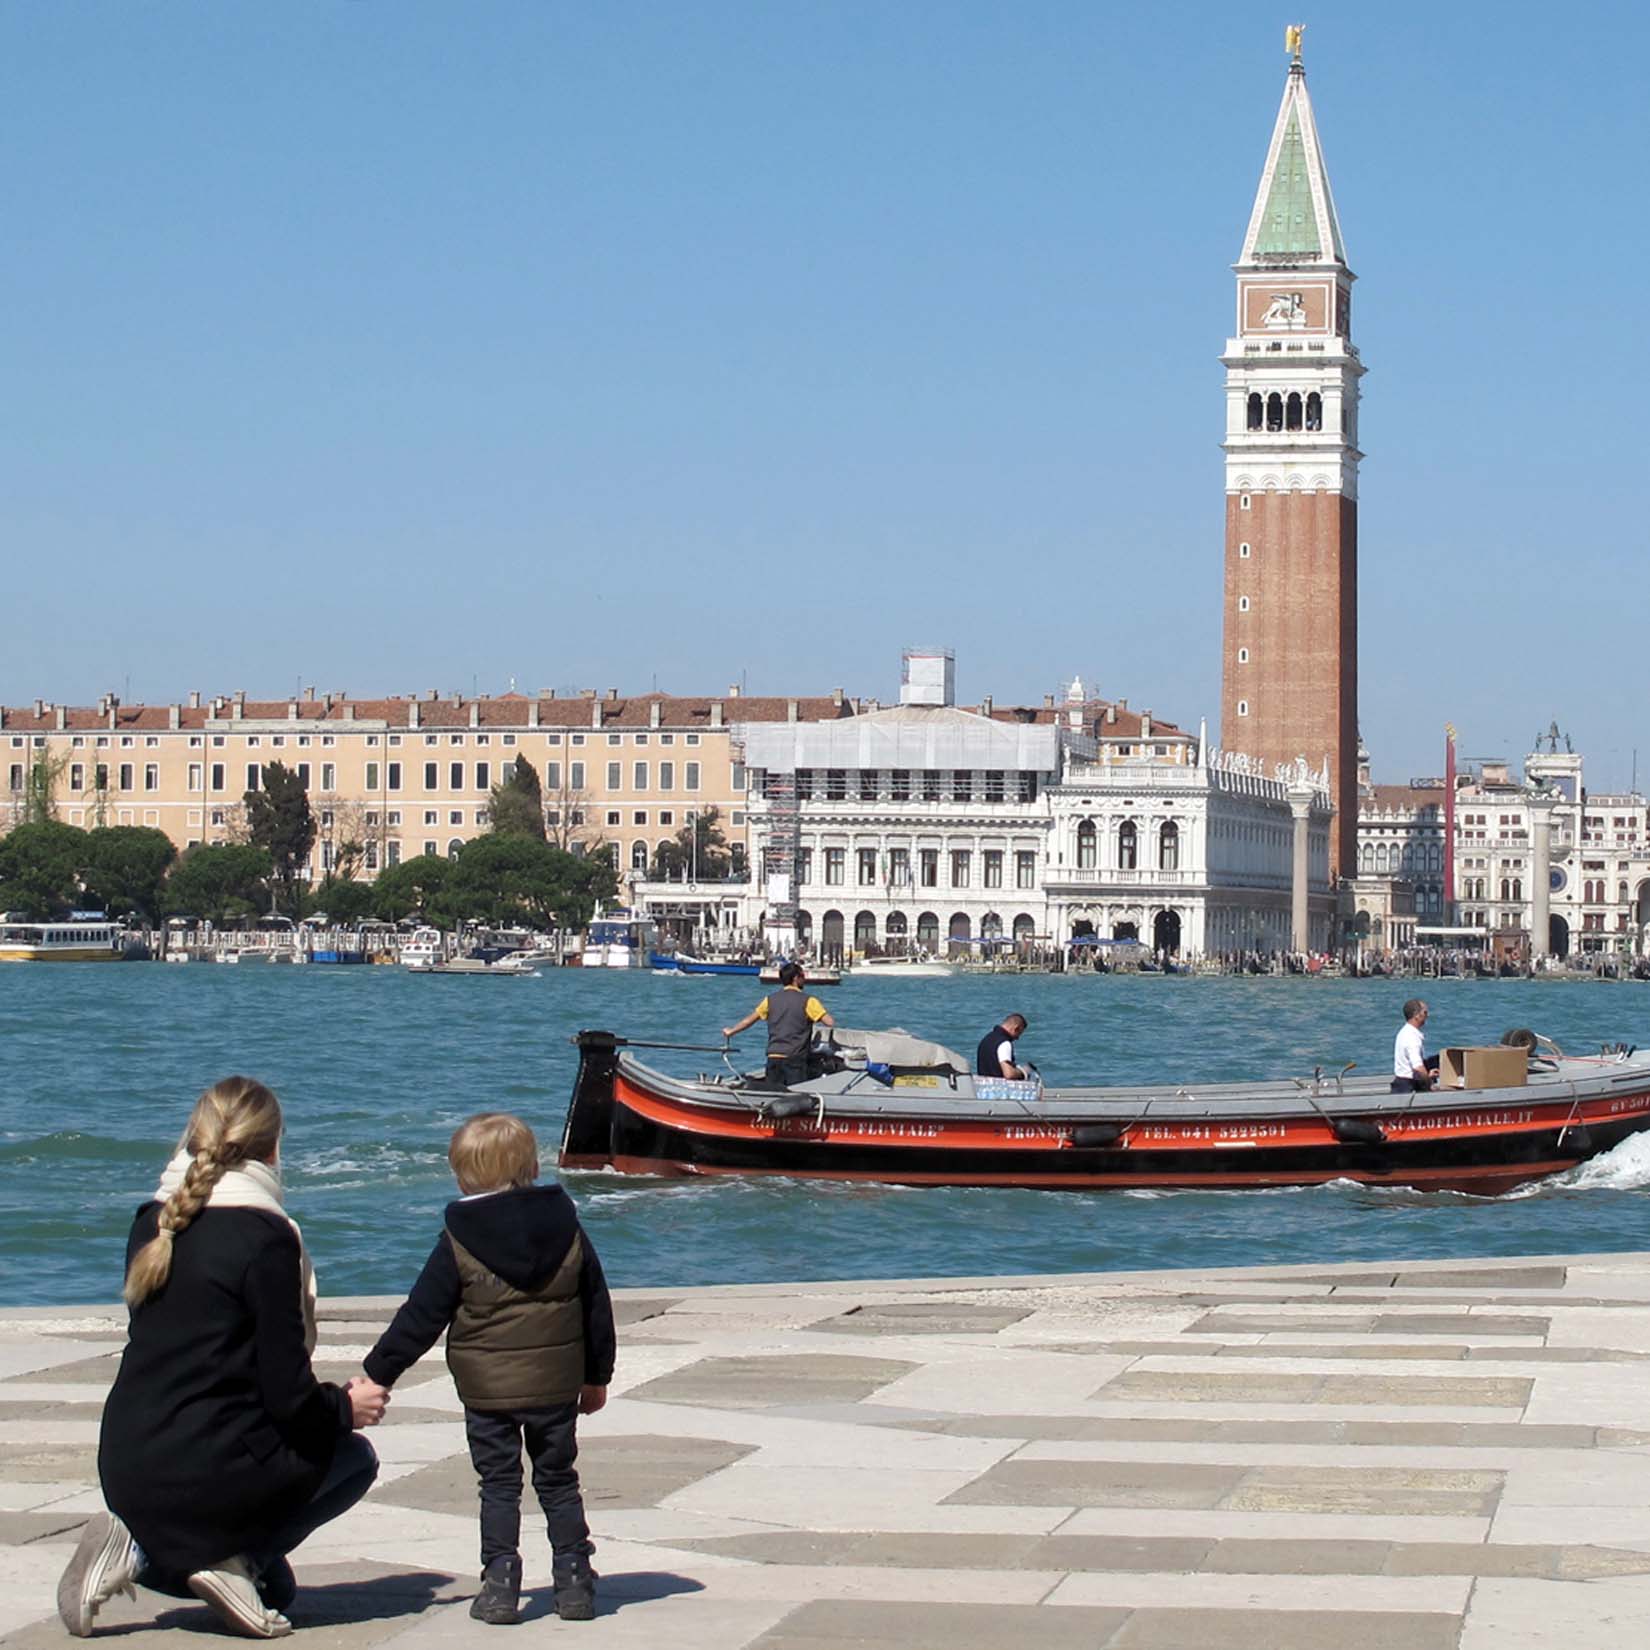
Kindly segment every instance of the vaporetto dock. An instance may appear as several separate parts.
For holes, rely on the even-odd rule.
[[[1637,1643],[1650,1621],[1650,1253],[1608,1256],[619,1291],[621,1350],[612,1403],[581,1427],[581,1471],[598,1546],[599,1620],[579,1636],[592,1645],[766,1650],[895,1645],[952,1650],[1019,1644],[1149,1650],[1457,1650],[1560,1645],[1577,1650]],[[384,1466],[372,1495],[295,1555],[301,1590],[291,1613],[301,1640],[337,1649],[491,1642],[466,1612],[476,1572],[475,1490],[457,1397],[435,1353],[400,1383],[387,1423],[371,1434]],[[100,1506],[94,1469],[98,1416],[125,1338],[121,1308],[47,1307],[0,1312],[1,1644],[61,1646],[52,1593],[82,1521]],[[104,1607],[97,1628],[131,1647],[196,1644],[215,1625],[205,1608],[145,1593]],[[396,1301],[324,1299],[318,1371],[338,1380],[355,1370]],[[528,1622],[551,1616],[548,1559],[529,1500],[525,1542]]]

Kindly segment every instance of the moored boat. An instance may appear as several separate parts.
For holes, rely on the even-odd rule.
[[[5,921],[0,924],[0,962],[59,961],[123,961],[125,949],[119,925],[100,918],[83,917],[77,914],[68,919],[50,922]]]
[[[695,958],[682,953],[655,953],[650,953],[649,964],[654,972],[671,972],[696,975],[757,976],[761,971],[761,964],[754,963]]]
[[[1335,1180],[1493,1194],[1574,1166],[1650,1126],[1650,1055],[1619,1047],[1588,1058],[1501,1048],[1459,1068],[1458,1087],[1394,1096],[1386,1079],[1323,1075],[1258,1082],[1126,1087],[1056,1087],[975,1076],[956,1052],[899,1033],[836,1030],[834,1049],[817,1052],[808,1080],[790,1089],[772,1089],[725,1058],[723,1071],[679,1078],[643,1063],[634,1050],[650,1048],[601,1030],[579,1033],[580,1063],[559,1157],[561,1167],[668,1176],[753,1173],[914,1184],[1073,1188],[1252,1188],[1313,1185]]]
[[[805,965],[806,984],[811,987],[833,986],[842,982],[843,970],[835,967],[810,965]],[[762,966],[759,978],[766,983],[779,983],[781,965],[778,961]]]
[[[963,972],[960,965],[925,955],[866,957],[854,963],[855,969],[874,975],[880,980],[906,978],[928,978],[951,977]]]

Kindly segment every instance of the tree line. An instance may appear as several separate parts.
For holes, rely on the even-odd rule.
[[[488,833],[469,841],[450,858],[423,855],[385,868],[370,885],[348,874],[360,860],[359,844],[342,844],[335,871],[313,885],[304,876],[317,835],[317,823],[301,778],[279,762],[263,767],[261,787],[243,795],[246,841],[195,845],[180,856],[166,833],[152,827],[104,826],[85,829],[52,818],[49,789],[30,791],[26,820],[0,840],[0,909],[37,922],[61,918],[74,909],[95,909],[155,926],[170,916],[226,924],[275,913],[292,917],[323,913],[335,924],[420,917],[445,928],[472,921],[498,926],[571,929],[587,926],[599,904],[617,892],[616,868],[607,852],[579,856],[548,843],[539,775],[528,760],[518,757],[509,778],[491,788]]]

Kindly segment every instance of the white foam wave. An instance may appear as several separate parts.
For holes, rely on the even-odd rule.
[[[1583,1190],[1631,1190],[1650,1187],[1650,1133],[1639,1133],[1630,1136],[1611,1149],[1544,1183],[1547,1187]]]

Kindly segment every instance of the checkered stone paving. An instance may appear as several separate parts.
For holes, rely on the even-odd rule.
[[[1289,1650],[1333,1644],[1353,1650],[1612,1650],[1650,1636],[1650,1255],[1486,1262],[620,1292],[620,1367],[608,1408],[582,1426],[580,1463],[602,1576],[597,1622],[577,1628],[581,1644],[716,1650],[823,1650],[827,1646],[959,1650],[1020,1644],[1100,1650]],[[302,1591],[291,1612],[300,1641],[330,1650],[485,1644],[492,1630],[468,1618],[477,1564],[476,1499],[457,1398],[437,1353],[408,1375],[374,1440],[384,1467],[372,1495],[294,1555]],[[101,1505],[94,1478],[98,1416],[124,1337],[121,1311],[81,1307],[0,1312],[0,1646],[63,1646],[53,1590],[82,1522]],[[97,1630],[135,1649],[200,1645],[217,1627],[204,1606],[143,1594],[105,1606]],[[354,1370],[397,1302],[325,1300],[317,1365],[334,1378]],[[527,1621],[557,1632],[543,1527],[529,1496],[524,1512]]]

